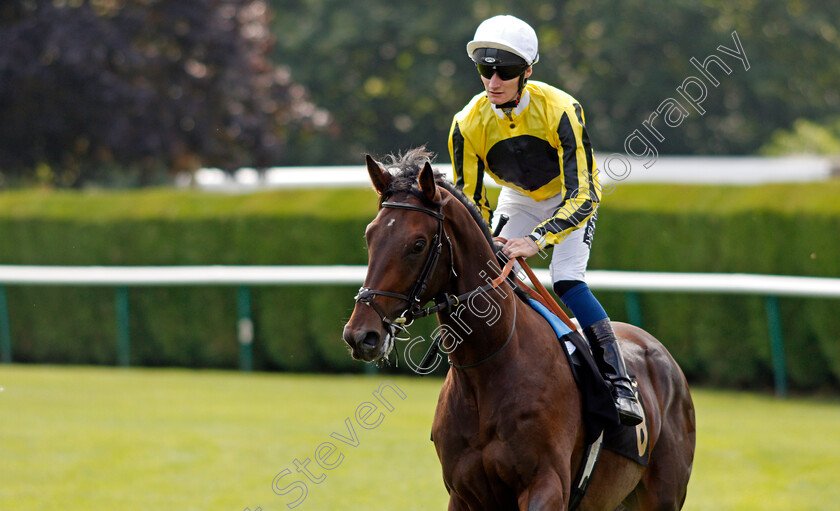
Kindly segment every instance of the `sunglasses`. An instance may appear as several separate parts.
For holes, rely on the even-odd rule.
[[[520,76],[528,69],[529,65],[513,65],[503,66],[483,64],[477,63],[476,66],[480,75],[488,80],[492,78],[494,74],[498,74],[500,79],[504,81],[511,80]]]

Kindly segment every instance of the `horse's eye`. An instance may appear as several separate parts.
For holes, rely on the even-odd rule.
[[[415,253],[420,253],[425,249],[426,245],[426,241],[422,239],[416,241],[411,250]]]

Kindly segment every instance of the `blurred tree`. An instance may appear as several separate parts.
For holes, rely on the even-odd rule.
[[[436,152],[445,151],[445,139],[452,116],[475,92],[475,86],[480,85],[473,68],[464,61],[465,35],[475,28],[469,2],[440,3],[434,0],[419,0],[408,2],[373,0],[362,3],[342,0],[271,0],[277,14],[273,24],[278,58],[290,67],[295,80],[305,84],[314,98],[334,115],[340,134],[339,140],[302,140],[301,147],[315,147],[316,151],[304,151],[305,163],[331,163],[344,164],[362,161],[364,151],[381,155],[428,142]]]
[[[569,0],[558,2],[539,0],[468,0],[461,2],[368,0],[362,3],[339,0],[270,0],[277,13],[273,24],[279,59],[291,68],[294,78],[311,90],[313,99],[333,113],[340,140],[319,141],[317,137],[299,141],[300,152],[294,155],[310,163],[346,163],[360,161],[362,151],[385,153],[425,143],[447,161],[446,137],[452,117],[482,86],[464,50],[480,20],[496,14],[515,14],[532,24],[539,34],[541,59],[535,67],[533,79],[545,81],[569,92],[583,104],[595,150],[624,152],[624,141],[668,98],[681,99],[676,89],[690,76],[703,77],[690,61],[692,57],[701,62],[715,53],[733,70],[729,75],[711,66],[721,85],[708,85],[703,116],[695,111],[677,127],[661,129],[665,140],[656,145],[662,154],[746,154],[756,152],[775,129],[789,127],[799,117],[821,120],[840,110],[840,3],[833,0],[751,0],[739,3],[722,0]],[[732,32],[737,32],[750,67],[716,49],[720,46],[734,48]]]
[[[290,131],[307,132],[327,126],[330,117],[307,100],[304,87],[292,83],[288,70],[274,63],[268,56],[272,48],[267,5],[261,1],[227,0],[6,0],[0,3],[0,152],[0,172],[13,180],[31,174],[60,186],[77,186],[93,180],[125,184],[149,184],[177,169],[191,170],[203,165],[230,168],[275,164],[289,148],[283,143]]]
[[[840,156],[840,117],[835,117],[824,124],[820,124],[804,119],[800,119],[794,122],[792,129],[779,129],[774,131],[769,141],[760,148],[759,153],[770,156],[774,156],[794,154],[831,155]]]
[[[689,60],[717,54],[733,69],[729,76],[715,69],[720,86],[708,86],[703,116],[695,111],[676,128],[659,127],[665,139],[656,145],[661,154],[746,154],[756,152],[777,129],[789,128],[801,117],[822,124],[840,109],[840,4],[832,0],[752,0],[734,3],[722,0],[568,0],[548,4],[543,0],[468,0],[461,2],[368,0],[362,3],[338,0],[0,0],[0,171],[8,176],[36,170],[42,180],[72,185],[117,174],[113,168],[129,168],[137,179],[148,183],[164,172],[203,165],[224,167],[360,162],[364,151],[380,155],[425,143],[447,161],[446,137],[452,117],[482,86],[464,50],[479,21],[496,14],[512,13],[531,23],[539,33],[541,58],[532,77],[567,90],[583,104],[594,147],[603,152],[624,151],[624,141],[668,98],[680,99],[677,89],[687,77],[701,75]],[[718,46],[734,47],[732,32],[737,32],[751,67],[719,52]]]

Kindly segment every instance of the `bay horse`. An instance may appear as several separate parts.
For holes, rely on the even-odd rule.
[[[441,390],[431,432],[450,499],[448,510],[568,510],[573,475],[582,463],[586,446],[582,412],[582,399],[557,336],[546,321],[503,282],[488,289],[487,261],[495,260],[491,233],[477,210],[458,189],[433,171],[428,154],[421,147],[391,161],[391,172],[367,155],[367,169],[380,201],[380,210],[364,232],[369,252],[368,272],[343,336],[354,359],[371,362],[387,358],[394,346],[395,328],[421,314],[425,304],[434,301],[442,334],[442,345],[451,365]],[[578,510],[680,510],[684,503],[694,455],[695,423],[693,404],[684,375],[664,346],[646,331],[628,324],[612,323],[630,372],[635,375],[648,429],[649,461],[646,467],[608,450],[602,451]]]

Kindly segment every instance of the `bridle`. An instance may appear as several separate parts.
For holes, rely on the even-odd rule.
[[[393,335],[395,329],[408,327],[417,317],[424,317],[438,310],[431,310],[438,305],[423,309],[420,297],[425,292],[428,279],[436,267],[442,250],[443,240],[446,240],[450,253],[450,276],[456,276],[452,254],[452,245],[443,225],[445,217],[442,210],[436,211],[426,207],[404,202],[394,202],[386,201],[381,204],[381,208],[388,208],[418,211],[434,217],[438,220],[437,232],[432,239],[430,250],[418,276],[407,295],[387,291],[375,290],[362,286],[355,298],[356,302],[371,306],[378,314],[387,330]],[[407,303],[407,307],[400,316],[392,320],[387,317],[373,300],[376,295],[380,295],[399,299]]]
[[[450,278],[458,276],[455,270],[452,244],[444,226],[445,217],[442,206],[438,211],[422,206],[405,202],[383,201],[380,208],[388,208],[418,211],[433,217],[438,221],[437,231],[432,239],[431,248],[420,272],[407,295],[387,291],[371,289],[363,286],[354,298],[356,302],[370,306],[378,315],[388,335],[385,341],[386,345],[393,342],[399,329],[407,334],[406,328],[416,319],[440,312],[445,312],[460,305],[475,293],[483,293],[499,287],[508,276],[513,266],[513,260],[508,261],[498,277],[484,285],[460,295],[447,294],[434,300],[434,304],[424,308],[420,298],[426,289],[428,278],[436,268],[442,249],[444,238],[449,248]],[[397,317],[391,320],[373,300],[378,295],[394,298],[407,302],[407,308]],[[487,361],[498,353],[498,351],[485,360],[464,367],[473,367]],[[499,352],[506,347],[513,335],[513,327],[511,333]]]

